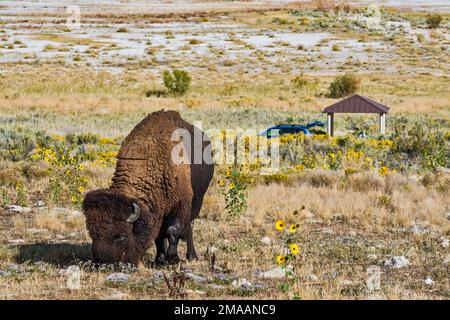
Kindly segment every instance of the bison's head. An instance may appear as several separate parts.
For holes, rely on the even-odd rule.
[[[148,207],[138,200],[119,192],[107,189],[89,192],[86,196],[83,203],[83,211],[86,217],[86,222],[87,228],[92,239],[92,252],[95,261],[100,262],[109,263],[120,262],[129,263],[137,265],[145,253],[149,242],[152,222],[148,211]]]

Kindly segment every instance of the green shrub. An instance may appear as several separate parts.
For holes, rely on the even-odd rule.
[[[289,179],[289,176],[286,174],[280,173],[276,173],[278,174],[264,175],[263,176],[263,180],[265,184],[269,184],[273,183],[284,184],[288,183]]]
[[[203,43],[198,39],[190,39],[188,40],[189,44],[193,45],[197,45],[201,43]]]
[[[190,87],[191,78],[187,72],[183,70],[176,69],[171,72],[167,70],[164,71],[163,76],[163,81],[166,88],[172,95],[181,96],[187,93]]]
[[[87,144],[97,144],[99,141],[99,136],[95,134],[91,133],[82,133],[77,135],[73,133],[69,133],[67,134],[66,134],[65,138],[69,144],[76,144],[80,145]]]
[[[443,17],[439,14],[429,14],[426,18],[426,22],[428,26],[428,27],[433,29],[438,28],[443,19]]]
[[[347,74],[336,77],[335,79],[331,84],[329,88],[329,92],[328,96],[331,98],[339,98],[348,96],[355,93],[359,87],[359,80],[354,75],[350,74]]]
[[[408,131],[406,135],[398,135],[394,140],[394,146],[391,151],[394,159],[396,156],[400,157],[400,162],[411,161],[416,162],[423,170],[434,170],[440,167],[450,167],[449,156],[449,150],[446,143],[444,133],[437,131],[433,131],[425,128],[423,123],[418,123],[413,128]]]
[[[165,90],[159,89],[150,89],[145,93],[146,97],[165,97],[167,93]]]
[[[24,132],[20,130],[5,129],[1,128],[0,131],[0,158],[7,160],[18,161],[26,159],[35,146],[35,140],[30,132]]]
[[[219,181],[219,185],[226,204],[225,210],[233,217],[237,217],[244,213],[247,209],[247,199],[248,195],[247,190],[248,184],[247,184],[245,175],[242,175],[242,168],[238,165],[234,165],[222,175],[223,179]]]
[[[272,23],[280,25],[287,25],[289,23],[288,20],[287,20],[283,18],[276,17],[272,19]]]

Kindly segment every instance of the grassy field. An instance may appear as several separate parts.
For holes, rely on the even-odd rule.
[[[349,12],[326,12],[297,4],[276,7],[250,7],[241,13],[232,4],[205,12],[142,13],[102,12],[86,13],[81,30],[66,29],[64,11],[3,13],[11,18],[0,21],[0,285],[0,299],[170,299],[174,298],[211,299],[449,299],[450,167],[449,15],[444,12],[440,28],[427,29],[426,13],[390,8],[380,10],[384,30],[368,30],[362,22],[367,7],[352,8]],[[124,137],[146,114],[162,109],[178,110],[188,122],[200,121],[204,129],[263,129],[274,124],[327,120],[320,110],[340,99],[329,98],[328,89],[336,75],[352,72],[359,80],[358,93],[390,106],[385,137],[378,136],[378,118],[373,115],[336,115],[336,137],[289,135],[280,138],[281,172],[262,176],[258,165],[246,166],[230,178],[226,165],[218,165],[193,232],[200,260],[162,269],[152,269],[155,249],[149,248],[143,267],[95,265],[91,262],[90,241],[80,209],[83,195],[90,190],[109,186],[114,169],[116,153]],[[181,98],[163,94],[162,70],[184,68],[192,78],[191,90]],[[283,254],[288,232],[275,229],[278,220],[300,226],[292,237],[300,249],[287,263],[289,272],[278,277],[264,273],[277,267],[277,257]],[[234,216],[226,207],[231,182],[239,184],[246,196],[246,211]],[[67,267],[73,265],[81,267],[81,289],[67,289]],[[379,287],[368,286],[374,267],[380,279]],[[116,272],[124,273],[126,280],[117,282],[107,277]],[[173,288],[164,280],[182,279],[180,287]],[[392,30],[387,27],[394,22],[408,25]],[[360,129],[370,136],[365,139],[355,138]],[[397,265],[397,256],[406,264]],[[47,20],[44,30],[37,27]],[[293,79],[302,78],[301,86]]]

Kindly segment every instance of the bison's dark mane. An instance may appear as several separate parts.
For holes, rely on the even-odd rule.
[[[139,199],[133,198],[119,191],[111,189],[100,189],[98,190],[92,191],[86,194],[83,204],[83,210],[85,213],[94,212],[101,214],[107,212],[117,221],[125,221],[134,210],[133,203],[138,204],[141,209],[141,216],[133,225],[133,232],[142,235],[146,240],[140,245],[145,246],[148,239],[152,239],[157,235],[149,234],[148,225],[155,225],[158,219],[152,211],[149,211],[148,207],[141,201]]]

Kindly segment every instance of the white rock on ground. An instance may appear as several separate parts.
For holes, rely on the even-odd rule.
[[[449,239],[443,238],[441,240],[441,245],[444,249],[445,248],[449,247],[450,243]]]
[[[210,286],[212,287],[210,288],[218,290],[223,289],[225,289],[225,286],[221,285],[216,285],[214,284]]]
[[[209,246],[207,247],[207,251],[209,254],[213,254],[217,253],[218,249],[217,247],[213,246]]]
[[[308,274],[306,277],[306,280],[310,282],[318,282],[319,280],[319,279],[316,275],[311,273],[312,274]]]
[[[395,256],[391,258],[384,261],[386,262],[384,263],[385,267],[394,268],[399,269],[407,266],[411,264],[410,263],[408,259],[406,257],[402,256]]]
[[[34,205],[34,207],[43,207],[45,206],[45,202],[42,200],[38,200]]]
[[[250,289],[252,288],[252,284],[246,279],[245,278],[241,278],[237,280],[235,280],[232,282],[232,286],[235,288],[246,289]]]
[[[428,277],[424,280],[425,284],[429,285],[433,285],[434,283],[434,282],[431,277]]]
[[[347,280],[341,280],[340,282],[339,280],[339,285],[342,286],[351,286],[355,283],[353,281]]]
[[[120,282],[124,283],[128,281],[130,276],[130,275],[122,273],[114,273],[112,274],[111,274],[106,277],[106,281],[113,282]]]
[[[18,205],[12,205],[8,207],[8,210],[12,213],[27,213],[31,212],[31,208],[27,207],[23,207]]]
[[[14,239],[7,241],[11,244],[21,244],[26,242],[22,239]]]
[[[190,272],[186,272],[188,273],[185,273],[185,275],[187,278],[196,282],[204,282],[208,279],[207,278],[200,276],[194,274]]]
[[[423,226],[420,225],[416,223],[414,223],[410,228],[410,232],[417,235],[422,235],[426,233],[427,231],[427,229]]]
[[[269,246],[271,245],[272,241],[270,238],[271,237],[266,236],[262,238],[261,241],[262,244]]]
[[[337,233],[331,228],[323,228],[322,231],[323,234],[331,235],[335,235]]]
[[[272,269],[264,272],[265,271],[258,270],[255,275],[260,278],[277,279],[286,277],[289,273],[291,273],[293,269],[292,266],[289,265],[284,268],[281,266]]]
[[[79,266],[75,265],[72,265],[68,267],[67,268],[64,272],[67,278],[66,285],[67,288],[71,290],[77,290],[81,289],[81,271]]]

